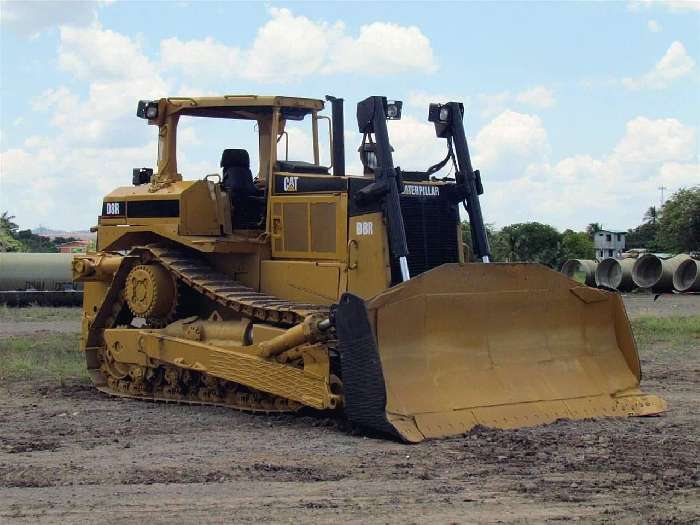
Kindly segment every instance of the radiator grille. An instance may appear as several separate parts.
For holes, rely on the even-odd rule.
[[[420,197],[402,195],[400,199],[409,252],[408,263],[411,278],[447,262],[459,262],[459,250],[457,225],[459,220],[458,207],[441,198]],[[398,260],[392,256],[391,261],[392,283],[402,282]]]

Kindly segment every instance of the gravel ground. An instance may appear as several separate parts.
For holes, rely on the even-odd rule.
[[[700,294],[679,294],[669,293],[656,295],[649,293],[637,293],[633,294],[622,294],[629,317],[633,319],[645,316],[663,317],[700,316]]]
[[[307,414],[291,416],[250,415],[220,408],[159,404],[110,398],[81,383],[16,382],[0,384],[0,523],[166,522],[383,523],[483,523],[563,521],[622,523],[700,523],[700,448],[698,404],[700,400],[700,340],[695,339],[682,349],[666,343],[640,347],[644,371],[643,390],[665,396],[672,410],[660,417],[561,422],[536,428],[507,431],[477,429],[461,437],[410,445],[353,434],[341,421]],[[653,308],[654,315],[678,314],[667,298],[626,297],[632,317]],[[681,307],[685,315],[700,306],[700,295]]]

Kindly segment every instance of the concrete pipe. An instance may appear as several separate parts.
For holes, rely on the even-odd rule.
[[[597,267],[595,274],[596,285],[599,287],[616,290],[623,292],[628,292],[635,288],[635,284],[632,278],[632,272],[636,259],[630,258],[621,259],[609,258],[605,258]]]
[[[649,289],[658,292],[668,292],[673,290],[673,277],[676,270],[682,262],[690,258],[688,254],[681,254],[671,258],[666,259],[662,259],[652,254],[646,254],[636,260],[633,267],[632,276],[635,284],[641,288]]]
[[[561,272],[571,279],[583,284],[590,286],[595,286],[595,274],[598,264],[595,260],[574,259],[572,260],[568,260],[562,265]]]
[[[673,276],[673,282],[674,288],[680,292],[700,292],[700,260],[690,258],[681,262],[678,266]]]
[[[75,288],[72,278],[71,262],[72,264],[73,254],[49,253],[0,253],[0,290],[26,290],[49,291],[61,291]]]

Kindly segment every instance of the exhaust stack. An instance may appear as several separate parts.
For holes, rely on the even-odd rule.
[[[327,95],[326,100],[331,102],[332,114],[332,154],[333,176],[345,176],[345,160],[344,137],[344,112],[343,99]]]

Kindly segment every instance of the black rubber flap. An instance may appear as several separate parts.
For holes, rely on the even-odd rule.
[[[344,293],[335,309],[335,323],[338,339],[338,349],[341,361],[341,369],[345,401],[345,415],[351,423],[401,438],[397,431],[388,421],[386,415],[386,388],[376,341],[369,321],[367,308],[363,299],[350,293]]]

